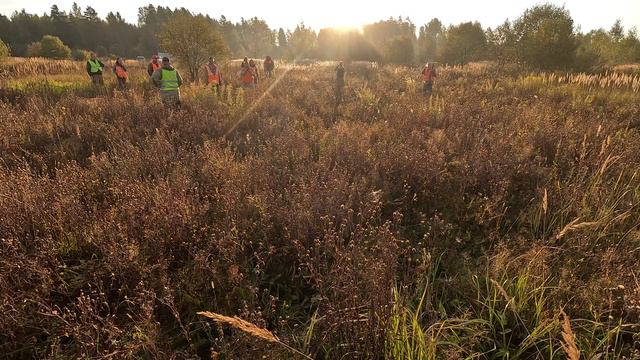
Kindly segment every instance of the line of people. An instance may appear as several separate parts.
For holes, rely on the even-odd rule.
[[[181,106],[179,87],[183,85],[183,80],[180,74],[170,63],[169,57],[163,57],[161,65],[158,61],[159,57],[154,55],[151,62],[148,64],[147,71],[153,83],[159,90],[162,102],[166,107],[177,108]],[[86,70],[94,86],[104,87],[103,71],[106,66],[101,60],[97,58],[96,54],[92,53],[86,65]],[[126,89],[127,83],[129,78],[127,69],[122,58],[117,58],[113,68],[113,72],[116,76],[118,87],[122,90]]]
[[[95,53],[92,53],[86,65],[86,70],[88,74],[91,79],[93,85],[100,86],[104,86],[103,71],[106,66],[102,61],[98,59]],[[116,77],[119,89],[125,89],[128,78],[128,73],[126,67],[122,58],[117,58],[115,62],[112,70]]]
[[[245,87],[254,87],[260,82],[260,74],[257,66],[254,60],[245,57],[237,74],[241,84]],[[208,62],[204,66],[206,73],[206,85],[210,86],[217,90],[224,84],[224,81],[220,70],[214,58],[210,57]],[[273,59],[268,55],[263,62],[264,74],[266,78],[271,78],[273,75],[275,65]]]
[[[178,109],[181,105],[179,88],[183,85],[183,80],[179,72],[172,66],[168,57],[163,57],[160,64],[158,55],[153,55],[151,61],[147,66],[147,72],[153,83],[160,91],[161,100],[165,106]],[[241,83],[244,88],[253,88],[260,82],[260,76],[255,60],[245,57],[237,74]],[[223,78],[219,67],[213,57],[209,57],[208,62],[203,66],[206,72],[206,85],[211,87],[218,92],[223,84]],[[104,86],[102,72],[105,66],[93,52],[87,63],[86,68],[93,84],[97,86]],[[427,63],[421,73],[423,81],[423,94],[428,97],[432,93],[434,81],[437,75],[434,63]],[[336,89],[335,93],[336,107],[343,99],[345,80],[344,82],[345,70],[342,60],[336,68]],[[128,73],[122,58],[117,58],[112,71],[116,76],[119,89],[125,89],[128,79]],[[273,59],[268,55],[263,63],[265,77],[272,78],[275,65]]]

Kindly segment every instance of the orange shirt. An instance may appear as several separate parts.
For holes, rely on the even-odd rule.
[[[253,70],[249,67],[245,67],[244,69],[243,67],[241,74],[241,78],[242,82],[246,84],[250,84],[254,82],[254,74]]]
[[[116,65],[115,68],[115,72],[118,78],[124,79],[128,79],[128,75],[126,71],[122,66],[118,65]]]
[[[207,70],[207,83],[210,84],[219,84],[220,81],[220,77],[219,72],[215,64],[213,70],[209,64],[208,64],[204,66]]]
[[[431,81],[437,76],[435,70],[435,69],[428,68],[424,68],[422,72],[424,82],[425,81]]]

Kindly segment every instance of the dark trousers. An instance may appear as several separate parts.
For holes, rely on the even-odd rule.
[[[432,93],[433,82],[431,81],[425,81],[423,87],[423,94],[427,95]]]
[[[338,82],[335,89],[335,94],[336,102],[338,103],[342,102],[344,93],[344,83]]]
[[[92,84],[97,86],[100,85],[104,85],[104,82],[102,74],[92,74],[91,76]]]
[[[123,78],[117,77],[117,81],[119,89],[123,90],[126,89],[126,85],[127,79]]]

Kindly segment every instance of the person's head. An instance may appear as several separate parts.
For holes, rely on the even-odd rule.
[[[252,58],[249,62],[249,66],[253,67],[254,65],[255,67],[255,63],[253,59]]]
[[[97,58],[97,56],[95,52],[92,52],[90,56],[92,60],[96,60]]]
[[[271,57],[270,56],[266,56],[266,60],[271,60]]]
[[[121,57],[119,57],[116,59],[116,63],[120,65],[124,64],[123,63],[123,61]]]
[[[215,61],[216,60],[212,57],[209,57],[209,63],[212,63],[212,65]]]
[[[170,64],[170,59],[167,57],[163,57],[162,60],[162,65],[165,66],[169,66]]]
[[[248,57],[244,57],[243,61],[246,62],[248,62]]]
[[[156,54],[152,55],[152,62],[157,63],[159,58],[158,55],[154,55]]]

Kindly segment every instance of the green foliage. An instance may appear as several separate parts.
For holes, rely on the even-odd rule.
[[[573,26],[573,20],[566,9],[550,4],[546,4],[527,9],[524,14],[515,21],[512,28],[515,43],[506,43],[505,46],[514,46],[518,60],[535,67],[544,69],[569,68],[573,63],[577,46]]]
[[[95,49],[95,52],[98,57],[105,57],[110,56],[106,47],[102,45],[98,45]]]
[[[427,24],[420,27],[418,40],[416,47],[416,54],[418,63],[423,63],[437,60],[440,42],[444,41],[442,37],[445,31],[441,22],[436,17]]]
[[[30,45],[27,51],[28,56],[35,57],[33,56],[55,59],[66,59],[71,57],[71,49],[62,42],[58,37],[49,35],[45,35],[39,42],[33,43]]]
[[[275,43],[275,34],[269,27],[267,23],[263,20],[254,17],[250,19],[242,19],[234,28],[238,38],[242,45],[242,53],[244,56],[255,57],[262,57],[271,53],[274,51]]]
[[[638,37],[637,32],[633,29],[624,34],[624,29],[618,20],[608,32],[603,29],[594,30],[586,34],[579,36],[579,46],[578,51],[583,57],[587,54],[590,58],[592,66],[605,65],[611,65],[640,62],[640,40]]]
[[[487,59],[494,60],[504,64],[518,61],[517,51],[515,46],[516,42],[516,35],[512,29],[512,24],[508,21],[506,21],[495,29],[488,28],[486,32],[487,42]]]
[[[70,48],[63,43],[59,37],[55,36],[45,35],[40,42],[41,50],[41,56],[43,57],[57,59],[65,59],[71,57],[71,52]]]
[[[83,97],[90,97],[96,95],[96,89],[88,83],[69,82],[52,80],[48,80],[44,81],[40,80],[34,80],[30,81],[13,81],[8,84],[8,88],[24,94],[32,95],[47,100],[59,100],[63,95],[71,93]]]
[[[223,39],[220,35],[214,28],[210,20],[202,16],[193,16],[189,14],[177,14],[166,23],[163,33],[159,34],[163,50],[172,54],[178,59],[179,63],[186,67],[193,82],[198,79],[198,71],[210,56],[218,58],[224,58],[228,53],[228,49]]]
[[[42,52],[41,49],[41,43],[39,42],[35,42],[28,45],[26,52],[27,57],[40,57]]]
[[[314,30],[304,25],[304,23],[299,23],[293,31],[289,33],[287,37],[288,55],[288,59],[301,59],[314,56],[317,48],[317,35]]]
[[[392,39],[385,44],[384,53],[383,51],[385,61],[393,64],[410,65],[413,63],[415,55],[414,54],[414,41],[413,37],[409,36],[397,36]]]
[[[446,31],[444,44],[441,51],[441,59],[447,63],[456,64],[465,64],[472,61],[478,60],[482,58],[487,44],[486,36],[480,24],[468,22],[460,24],[456,26],[452,26]]]
[[[403,64],[405,65],[413,63],[415,55],[414,49],[416,41],[415,26],[410,20],[400,17],[396,19],[391,18],[387,20],[363,26],[363,35],[367,42],[373,46],[382,57],[379,59],[374,59],[396,64]]]
[[[9,47],[0,39],[0,59],[3,59],[10,56],[11,54]]]
[[[90,52],[86,50],[78,49],[74,49],[71,53],[71,57],[73,60],[80,61],[85,61],[89,59],[90,57]]]
[[[628,334],[622,324],[606,324],[598,321],[598,314],[592,314],[593,320],[581,319],[570,320],[565,314],[565,325],[561,317],[562,311],[553,309],[551,303],[555,290],[541,274],[533,274],[534,270],[526,266],[520,269],[510,269],[514,275],[503,269],[480,276],[471,276],[468,284],[476,293],[475,300],[457,302],[457,306],[452,306],[453,302],[443,303],[441,299],[443,288],[438,286],[437,269],[428,269],[426,282],[421,293],[411,294],[395,288],[386,341],[386,359],[427,360],[443,358],[540,359],[566,359],[565,346],[569,340],[586,358],[618,359],[624,350],[623,336]],[[564,335],[571,331],[570,338]]]

